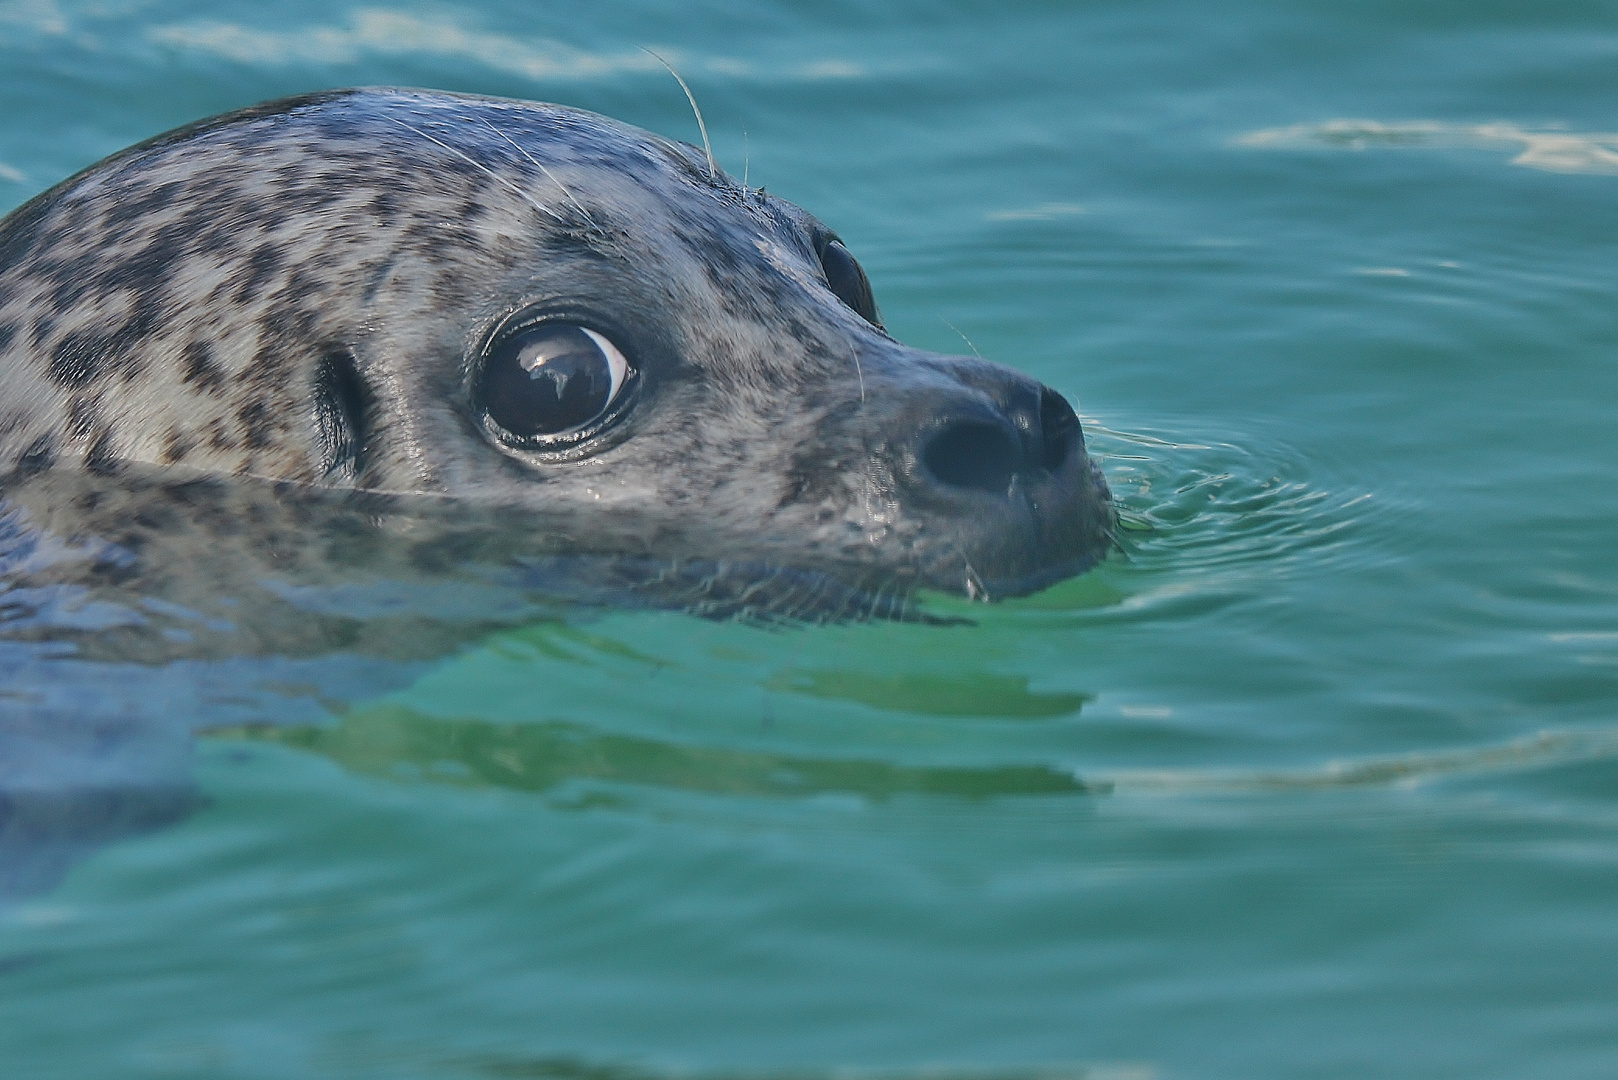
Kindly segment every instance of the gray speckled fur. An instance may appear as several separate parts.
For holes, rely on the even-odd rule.
[[[597,116],[550,105],[385,88],[310,95],[209,120],[119,153],[33,200],[0,225],[0,472],[8,501],[63,536],[98,535],[143,560],[154,577],[214,560],[216,578],[302,568],[318,576],[331,550],[307,513],[287,509],[287,492],[348,491],[462,508],[425,514],[438,524],[395,530],[387,543],[348,545],[411,564],[466,516],[532,514],[525,531],[534,549],[797,567],[876,587],[1016,592],[1083,569],[1104,553],[1112,525],[1111,502],[1077,432],[1061,469],[1016,478],[1005,493],[939,485],[918,460],[928,432],[963,417],[1037,430],[1040,386],[992,363],[911,351],[862,319],[829,292],[813,246],[825,228],[797,208],[709,171],[697,151]],[[599,437],[565,456],[515,453],[487,435],[472,397],[480,347],[501,320],[536,303],[573,313],[617,337],[639,372],[631,407]],[[364,453],[334,460],[314,397],[325,356],[349,355],[370,396]],[[236,493],[199,495],[201,480],[235,477]],[[377,518],[351,506],[349,525]]]

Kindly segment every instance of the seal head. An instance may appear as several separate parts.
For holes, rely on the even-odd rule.
[[[1113,505],[1072,410],[1061,394],[1001,365],[909,349],[885,333],[865,273],[836,235],[806,212],[712,170],[696,149],[592,114],[551,105],[414,90],[362,89],[288,99],[204,121],[121,152],[38,197],[0,224],[0,458],[7,498],[62,535],[101,535],[138,562],[179,532],[175,512],[204,535],[178,563],[221,562],[223,574],[291,573],[334,562],[455,566],[488,556],[525,565],[534,583],[556,582],[586,557],[629,591],[675,580],[678,595],[727,598],[714,610],[744,610],[761,580],[777,582],[758,603],[815,610],[814,594],[893,613],[875,600],[932,588],[987,598],[1027,592],[1091,567],[1111,546]],[[220,483],[269,485],[275,500],[347,508],[340,529],[302,517],[219,520]],[[162,515],[84,491],[117,477],[163,494]],[[377,523],[406,506],[429,507],[410,530]],[[505,538],[495,552],[468,541],[474,521]]]

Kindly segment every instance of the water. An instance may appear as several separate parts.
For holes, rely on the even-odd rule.
[[[830,221],[868,268],[890,329],[908,343],[1008,361],[1075,396],[1130,526],[1124,558],[1032,598],[991,606],[935,601],[972,626],[877,624],[771,630],[648,611],[531,621],[440,662],[329,656],[144,665],[7,653],[12,695],[68,703],[83,686],[220,728],[164,765],[196,776],[209,805],[176,825],[98,848],[57,887],[0,913],[0,1059],[8,1076],[49,1077],[908,1077],[1610,1077],[1618,1062],[1618,605],[1613,260],[1618,248],[1618,5],[1596,3],[712,4],[585,7],[10,1],[0,6],[0,201],[10,206],[106,153],[179,122],[265,98],[336,84],[414,84],[559,101],[695,140],[683,95],[639,44],[671,58],[702,102],[721,162]]]

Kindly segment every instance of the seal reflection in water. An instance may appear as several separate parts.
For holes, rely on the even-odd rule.
[[[569,601],[649,604],[721,616],[814,619],[910,616],[922,587],[988,598],[1028,592],[1091,567],[1111,544],[1112,504],[1063,396],[1004,366],[907,349],[884,332],[866,275],[842,242],[810,214],[722,174],[698,150],[591,114],[550,105],[412,90],[366,89],[294,97],[200,122],[116,154],[26,204],[0,225],[0,572],[9,588],[7,638],[71,639],[80,657],[131,660],[357,652],[428,656],[504,617],[478,599],[486,588]],[[52,619],[65,609],[137,612],[136,616]],[[394,616],[426,613],[405,632]]]

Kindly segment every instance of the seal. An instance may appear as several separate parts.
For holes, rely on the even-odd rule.
[[[189,576],[191,600],[259,581],[523,562],[536,589],[591,576],[575,557],[594,556],[599,586],[642,595],[719,614],[781,608],[806,617],[902,613],[918,587],[991,598],[1028,592],[1092,566],[1111,545],[1113,506],[1063,395],[1003,366],[906,348],[885,332],[865,273],[835,233],[798,207],[736,182],[694,148],[577,109],[509,100],[386,87],[328,92],[273,102],[196,123],[121,152],[38,196],[0,224],[0,491],[36,524],[62,536],[99,537],[117,553],[120,577],[171,590]]]
[[[1091,567],[1111,546],[1113,504],[1063,395],[1005,366],[908,349],[885,332],[866,273],[836,234],[805,211],[723,174],[700,150],[595,115],[554,105],[384,87],[297,96],[202,121],[117,153],[30,201],[0,223],[0,671],[39,687],[0,699],[0,894],[43,890],[88,849],[190,812],[189,738],[218,702],[251,696],[239,658],[271,655],[280,666],[335,658],[346,682],[361,662],[411,662],[561,604],[650,604],[709,616],[766,619],[916,618],[923,588],[987,599],[1027,592]],[[183,680],[218,685],[175,696]]]

